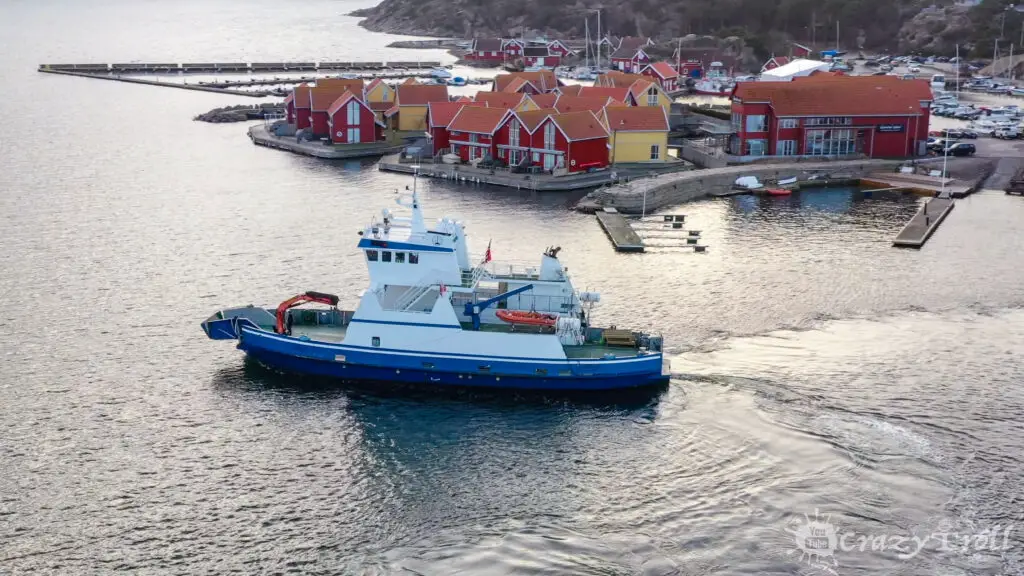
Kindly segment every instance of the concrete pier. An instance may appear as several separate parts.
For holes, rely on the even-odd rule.
[[[392,153],[406,146],[405,142],[381,142],[353,145],[331,145],[316,141],[312,142],[298,141],[293,137],[278,137],[270,133],[265,124],[258,124],[249,128],[248,133],[254,144],[325,159],[348,159],[374,157]]]
[[[926,202],[918,212],[905,226],[894,239],[893,245],[898,247],[921,248],[955,206],[953,198],[942,197],[944,198],[933,198]]]
[[[39,70],[43,72],[53,74],[66,75],[136,84],[174,88],[195,91],[253,97],[263,97],[271,95],[269,91],[250,91],[195,84],[185,84],[178,82],[162,82],[155,80],[112,75],[105,73],[86,72],[65,70]]]
[[[617,251],[626,252],[643,252],[645,248],[643,241],[624,217],[613,208],[606,208],[596,213],[597,220],[612,242]]]
[[[401,162],[398,155],[384,157],[379,164],[379,170],[411,174],[416,173],[420,176],[445,179],[460,182],[495,185],[535,191],[561,191],[591,188],[612,182],[613,172],[606,170],[592,173],[557,176],[546,174],[531,174],[513,173],[505,169],[478,168],[463,164],[458,165],[438,163],[433,163],[428,159],[423,163]]]
[[[264,62],[244,63],[240,62],[222,63],[211,62],[199,63],[125,63],[103,64],[88,63],[72,64],[40,64],[39,70],[45,72],[53,71],[103,73],[107,72],[118,73],[209,73],[232,72],[276,72],[330,70],[377,70],[392,69],[425,70],[442,66],[439,61],[418,61],[366,62],[348,61],[344,62],[330,61],[316,62]]]

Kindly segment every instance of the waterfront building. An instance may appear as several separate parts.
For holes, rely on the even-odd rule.
[[[829,70],[830,64],[826,62],[806,59],[793,59],[780,66],[764,70],[763,68],[759,80],[763,82],[772,81],[781,81],[786,82],[791,81],[795,78],[809,76],[817,72]]]
[[[310,124],[310,98],[309,94],[311,89],[310,85],[304,83],[296,86],[291,92],[292,100],[290,104],[286,104],[287,117],[289,124],[295,124],[297,129],[309,128]]]
[[[691,78],[698,79],[704,76],[703,68],[704,70],[703,63],[697,59],[692,59],[684,60],[680,59],[676,66],[678,73],[678,83],[681,88],[684,78]]]
[[[778,68],[787,64],[790,62],[790,58],[783,56],[775,56],[773,55],[762,67],[760,71],[762,73]]]
[[[560,65],[562,56],[558,52],[553,53],[548,46],[527,46],[523,52],[523,64],[527,67],[541,67],[552,68]]]
[[[402,84],[397,87],[395,105],[388,109],[384,115],[386,119],[391,119],[392,126],[401,131],[427,131],[426,117],[428,104],[432,102],[449,102],[447,86],[439,85],[413,84]],[[397,117],[397,122],[393,119]]]
[[[362,99],[351,92],[346,92],[332,103],[328,110],[328,121],[331,143],[336,144],[360,144],[376,142],[383,139],[384,122],[378,119],[371,108]]]
[[[394,103],[396,96],[396,92],[395,88],[386,83],[381,78],[375,78],[366,86],[363,92],[363,99],[367,102],[381,102]]]
[[[659,106],[667,110],[671,108],[672,99],[662,87],[658,83],[645,79],[634,82],[630,87],[630,91],[632,99],[636,106]]]
[[[592,111],[581,111],[548,115],[537,127],[533,133],[531,152],[531,163],[540,165],[546,170],[563,170],[568,173],[583,172],[607,167],[609,162],[608,131]]]
[[[648,64],[644,66],[640,73],[653,79],[667,92],[672,92],[678,89],[678,82],[679,74],[675,68],[667,62],[661,61]]]
[[[604,109],[601,117],[609,132],[610,158],[612,163],[629,163],[645,162],[664,163],[667,159],[669,124],[668,111],[664,108],[655,106],[643,107],[609,106]]]
[[[905,158],[925,155],[932,96],[928,81],[917,79],[909,80],[888,76],[839,76],[821,75],[802,78],[792,82],[740,82],[732,91],[732,134],[729,147],[731,154],[742,156],[832,156],[863,155],[874,158]]]
[[[427,118],[428,130],[432,146],[432,155],[436,156],[450,147],[448,127],[457,114],[465,106],[487,107],[483,102],[464,101],[460,100],[452,102],[429,102],[428,107]]]
[[[497,157],[494,139],[494,134],[507,114],[512,113],[507,109],[464,105],[455,115],[448,127],[448,139],[452,153],[459,155],[463,162],[472,162],[476,160],[487,158],[493,158]]]
[[[547,43],[547,47],[550,54],[555,55],[561,58],[574,54],[574,51],[567,46],[563,41],[556,39],[557,40],[552,40]]]
[[[610,58],[612,68],[619,71],[638,74],[651,61],[650,57],[642,47],[629,48],[624,45],[611,54]]]
[[[525,46],[525,42],[519,39],[513,38],[502,40],[502,49],[505,55],[508,60],[515,60],[522,57]]]
[[[331,132],[328,120],[328,112],[334,102],[344,94],[353,92],[344,85],[331,84],[323,85],[318,84],[310,89],[310,124],[309,128],[314,137],[321,138],[330,136]],[[358,93],[362,92],[361,81]]]
[[[801,44],[797,43],[792,43],[791,54],[791,58],[807,58],[811,56],[813,52],[811,48]]]
[[[486,63],[492,63],[498,65],[504,62],[505,58],[504,48],[502,39],[498,38],[474,38],[468,53],[463,57],[467,60]]]

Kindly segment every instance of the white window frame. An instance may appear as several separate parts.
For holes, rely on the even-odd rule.
[[[552,122],[548,122],[545,126],[544,133],[544,143],[545,149],[550,150],[555,149],[556,136],[555,135],[555,127]]]
[[[351,127],[347,129],[347,135],[346,133],[348,143],[357,143],[361,142],[361,131],[359,127],[351,128]]]
[[[799,120],[795,118],[784,118],[779,120],[779,129],[790,129],[799,127]]]
[[[518,147],[520,142],[520,127],[518,119],[512,118],[509,123],[509,142],[510,146]]]
[[[661,160],[661,152],[660,145],[656,144],[655,145],[651,145],[650,150],[650,160]]]
[[[648,90],[647,95],[647,106],[655,106],[659,104],[658,100],[658,96],[657,89],[653,86]]]
[[[781,140],[777,142],[777,155],[784,156],[791,156],[797,154],[797,140]]]
[[[350,126],[358,126],[360,123],[359,116],[360,116],[359,112],[360,104],[354,99],[349,101],[346,107],[347,123]]]

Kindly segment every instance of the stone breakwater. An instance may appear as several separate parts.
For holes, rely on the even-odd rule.
[[[861,159],[863,160],[811,163],[776,164],[756,166],[733,166],[676,173],[638,179],[598,189],[588,194],[575,206],[582,211],[593,211],[605,207],[615,207],[619,212],[639,214],[645,209],[649,212],[665,206],[680,204],[709,196],[727,193],[732,190],[735,180],[741,176],[756,176],[759,180],[782,179],[796,176],[801,183],[815,176],[835,179],[859,177],[868,173],[890,170],[902,165],[903,161]]]

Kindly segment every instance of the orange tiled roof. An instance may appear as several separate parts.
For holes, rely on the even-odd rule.
[[[349,99],[355,97],[353,93],[349,91],[346,91],[340,96],[335,99],[329,107],[327,111],[329,115],[333,115],[345,105]]]
[[[401,106],[425,106],[430,102],[445,102],[449,101],[447,87],[442,85],[406,84],[402,84],[397,87],[397,103]]]
[[[394,102],[382,101],[373,101],[367,103],[371,110],[378,112],[383,112],[388,110],[394,106]]]
[[[336,99],[350,90],[343,86],[314,86],[310,92],[310,105],[311,111],[318,112],[324,112],[329,109]]]
[[[903,80],[897,77],[875,76],[815,76],[792,82],[744,82],[737,85],[733,92],[734,97],[744,101],[769,102],[777,116],[852,115],[915,115],[921,113],[921,101],[932,101],[932,96],[929,84],[923,79]]]
[[[410,78],[406,78],[401,84],[402,85],[414,85],[419,84],[419,82],[417,78],[411,77]]]
[[[516,77],[511,79],[500,92],[515,93],[520,91],[525,86],[529,85],[528,81],[520,77]]]
[[[669,124],[665,109],[659,106],[647,106],[643,107],[609,107],[604,110],[608,121],[608,128],[612,131],[669,131]]]
[[[558,114],[557,110],[553,108],[543,108],[541,109],[522,112],[516,112],[515,114],[527,131],[533,133],[542,122],[546,118],[550,115],[554,115]]]
[[[649,64],[648,67],[649,68],[662,79],[677,78],[678,74],[676,70],[668,62],[660,61]]]
[[[601,97],[612,98],[618,101],[623,102],[628,101],[630,92],[628,87],[612,87],[594,86],[592,87],[583,87],[579,92],[579,96],[588,97]]]
[[[594,113],[588,110],[573,112],[558,114],[551,117],[554,122],[561,130],[568,140],[575,141],[597,138],[607,138],[608,132],[594,114]]]
[[[660,91],[662,90],[659,84],[653,81],[648,77],[643,77],[643,79],[635,81],[629,88],[630,92],[635,100],[639,102],[641,97],[653,86],[656,90]]]
[[[446,127],[464,106],[475,106],[480,107],[484,104],[473,102],[455,101],[453,102],[432,102],[428,104],[428,115],[430,127]]]
[[[495,107],[508,109],[512,109],[520,105],[525,96],[521,93],[480,91],[476,94],[475,101],[483,103],[490,107]]]
[[[540,94],[530,95],[529,98],[540,108],[553,108],[555,103],[559,96],[557,93],[546,93],[544,94]]]
[[[620,87],[629,87],[637,81],[642,80],[649,81],[649,78],[640,74],[625,73],[617,71],[611,71],[604,74],[599,75],[594,85],[597,86]]]
[[[463,106],[448,126],[450,132],[465,132],[481,134],[493,134],[504,118],[508,111],[502,108],[471,106]]]
[[[311,88],[308,84],[303,83],[295,87],[292,92],[294,96],[295,104],[296,108],[309,108],[310,100],[310,96],[309,96]]]
[[[548,92],[561,85],[552,70],[541,70],[534,72],[520,72],[497,75],[494,80],[494,91],[504,91],[506,87],[514,78],[520,78],[532,84],[541,92]]]
[[[609,102],[611,98],[572,96],[563,96],[559,97],[554,107],[561,113],[576,112],[576,111],[587,110],[597,113],[601,111]]]
[[[580,93],[584,86],[577,84],[570,84],[559,87],[559,92],[564,95],[581,95]]]
[[[352,92],[355,94],[361,94],[364,88],[364,81],[361,79],[335,78],[322,78],[316,80],[316,86],[326,88],[343,88]]]

